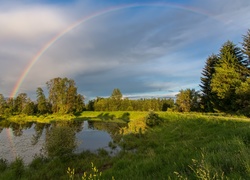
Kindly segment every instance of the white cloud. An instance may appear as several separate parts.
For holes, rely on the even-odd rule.
[[[56,9],[51,8],[46,6],[22,6],[24,7],[15,8],[5,11],[0,12],[0,24],[2,28],[0,30],[0,37],[2,40],[7,39],[28,39],[39,38],[39,36],[43,36],[51,33],[56,33],[62,30],[66,26],[67,22],[66,18],[62,16],[61,12]]]

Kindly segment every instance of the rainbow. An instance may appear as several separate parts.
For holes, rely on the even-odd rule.
[[[139,7],[147,6],[152,7],[152,6],[161,7],[170,7],[184,10],[203,15],[211,18],[216,20],[217,21],[221,21],[220,19],[209,13],[201,9],[196,8],[189,6],[184,6],[179,4],[169,3],[136,3],[134,4],[129,4],[118,6],[111,7],[107,9],[105,9],[101,11],[96,12],[77,21],[70,25],[55,36],[46,43],[36,54],[30,61],[15,84],[15,85],[10,95],[10,97],[15,97],[24,80],[30,71],[31,69],[44,53],[55,43],[67,33],[82,24],[90,20],[103,15],[106,14],[128,8],[132,8]]]
[[[71,24],[60,32],[46,43],[35,55],[29,62],[19,78],[15,84],[13,89],[10,95],[10,97],[15,97],[23,82],[30,71],[31,69],[44,53],[54,44],[61,38],[66,34],[75,28],[86,22],[90,20],[106,14],[124,9],[130,8],[143,7],[143,6],[147,7],[153,7],[151,6],[160,7],[167,7],[180,9],[194,13],[206,16],[215,20],[221,22],[221,20],[215,16],[201,9],[196,8],[189,6],[184,6],[179,4],[171,3],[135,3],[133,4],[129,4],[118,6],[114,6],[91,14]],[[8,133],[8,138],[10,142],[12,150],[13,157],[17,157],[17,154],[12,138],[13,135],[10,129],[6,132]]]
[[[18,157],[18,154],[17,154],[13,140],[12,136],[13,138],[13,133],[11,129],[12,128],[7,128],[6,132],[7,130],[7,135],[10,145],[13,158],[14,159]]]

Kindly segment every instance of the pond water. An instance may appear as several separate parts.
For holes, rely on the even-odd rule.
[[[88,150],[92,152],[97,152],[101,148],[105,149],[111,154],[119,151],[119,146],[115,149],[110,148],[108,143],[115,141],[119,138],[119,129],[127,125],[123,123],[103,122],[80,121],[56,122],[49,124],[28,122],[30,123],[21,123],[19,124],[6,121],[0,121],[0,158],[5,159],[9,162],[14,161],[17,157],[21,157],[26,164],[31,162],[35,155],[45,155],[46,150],[46,144],[60,144],[60,142],[63,147],[69,144],[62,140],[69,138],[73,138],[68,141],[71,142],[76,142],[76,145],[72,152],[79,153],[83,151]],[[67,127],[67,131],[63,130],[65,132],[62,136],[55,140],[51,141],[51,134],[59,127]],[[74,133],[72,137],[68,135],[69,130]]]

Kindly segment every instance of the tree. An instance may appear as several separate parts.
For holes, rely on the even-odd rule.
[[[90,111],[95,111],[94,104],[95,104],[95,100],[90,100],[87,105],[87,110]]]
[[[171,99],[167,99],[165,98],[161,100],[161,110],[163,111],[167,111],[169,107],[170,108],[173,108],[174,106],[174,100],[170,98]]]
[[[199,97],[199,93],[193,89],[188,89],[184,90],[180,90],[180,91],[176,96],[176,103],[178,110],[178,111],[182,112],[186,112],[195,111],[199,110],[199,103],[200,99]]]
[[[6,102],[7,104],[7,109],[6,107],[4,114],[6,115],[4,116],[9,116],[13,114],[14,112],[14,98],[10,97],[12,98],[8,98]]]
[[[201,83],[200,85],[202,94],[201,99],[201,103],[203,111],[208,112],[214,112],[214,107],[213,102],[215,101],[216,97],[215,98],[215,93],[212,92],[211,87],[211,83],[213,75],[215,72],[215,66],[218,61],[218,56],[214,54],[213,54],[207,58],[205,66],[202,71]]]
[[[22,111],[23,114],[30,115],[34,115],[35,113],[35,105],[33,101],[32,102],[30,98],[28,98],[26,102]]]
[[[122,99],[122,95],[121,91],[117,88],[115,88],[112,93],[110,97],[109,106],[111,111],[115,111],[120,110],[121,103]]]
[[[217,110],[224,111],[233,111],[237,110],[236,97],[236,92],[235,94],[236,87],[240,86],[241,82],[245,82],[248,72],[246,66],[242,64],[243,55],[242,54],[240,49],[230,41],[227,41],[222,47],[220,51],[219,58],[219,59],[215,66],[215,71],[212,77],[211,84],[211,88],[212,92],[216,94],[217,98],[216,104],[217,108]]]
[[[0,96],[0,116],[4,115],[5,110],[7,106],[6,100],[5,99],[3,95],[1,93]]]
[[[245,53],[246,59],[244,62],[247,66],[250,62],[250,30],[249,28],[246,35],[243,35],[243,44],[242,42],[243,50],[244,55]]]
[[[115,88],[112,93],[111,96],[111,98],[117,100],[121,100],[122,99],[122,95],[121,91],[117,88]]]
[[[27,102],[27,98],[28,98],[26,93],[20,93],[14,100],[14,112],[18,114],[21,114],[22,113]]]
[[[247,80],[245,82],[241,82],[240,86],[236,88],[237,101],[236,102],[238,106],[238,111],[239,113],[243,113],[245,115],[249,117],[250,115],[250,80],[248,77]]]
[[[48,103],[44,94],[44,92],[42,88],[40,87],[38,87],[36,92],[37,96],[37,109],[39,114],[45,114],[49,112],[49,108]]]
[[[86,109],[85,107],[84,100],[84,96],[80,94],[78,94],[76,98],[76,110],[74,110],[78,113],[81,112]]]
[[[63,113],[61,114],[68,113],[74,113],[76,109],[77,99],[77,88],[75,84],[74,80],[66,78],[62,78],[58,77],[58,78],[51,79],[51,80],[47,82],[47,86],[49,91],[49,98],[48,96],[49,101],[51,104],[52,108],[52,112],[57,113]]]

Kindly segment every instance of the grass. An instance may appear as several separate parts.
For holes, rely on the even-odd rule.
[[[249,119],[242,117],[228,117],[194,113],[184,114],[180,113],[158,112],[159,117],[163,119],[163,123],[152,128],[146,127],[144,132],[136,131],[124,134],[122,140],[119,144],[122,149],[118,155],[112,157],[102,151],[98,154],[93,154],[89,152],[84,152],[78,155],[70,155],[62,158],[56,157],[50,159],[38,157],[28,166],[24,167],[20,162],[13,165],[0,161],[0,180],[9,177],[16,179],[69,179],[67,172],[67,168],[74,169],[75,179],[80,179],[84,172],[91,172],[91,166],[90,161],[94,163],[97,169],[102,172],[102,179],[131,179],[215,179],[250,179],[250,124]],[[136,126],[145,123],[144,118],[149,112],[129,112],[130,118],[131,129],[135,128]],[[84,112],[79,118],[90,117],[95,118],[102,113],[108,113],[117,117],[121,117],[125,112]]]
[[[129,113],[130,119],[135,120],[142,119],[146,116],[148,112],[144,112],[132,111],[131,112],[125,111],[85,111],[79,115],[76,116],[71,114],[52,114],[36,116],[18,115],[11,116],[7,118],[8,121],[15,122],[19,123],[21,121],[28,122],[32,122],[49,123],[52,121],[62,121],[81,120],[86,120],[103,121],[120,122],[124,122],[123,118],[125,114]]]

